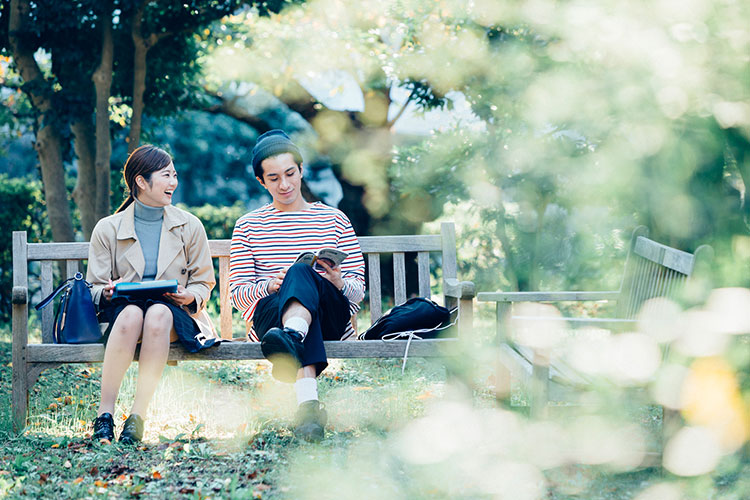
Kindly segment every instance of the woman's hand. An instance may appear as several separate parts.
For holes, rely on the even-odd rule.
[[[110,278],[108,284],[104,285],[103,292],[102,291],[103,298],[107,301],[111,301],[112,296],[114,292],[115,285],[123,280],[119,278],[113,282]]]
[[[333,284],[337,289],[341,290],[344,286],[344,282],[341,276],[341,271],[339,266],[335,267],[330,266],[325,259],[319,259],[316,261],[316,265],[320,266],[324,271],[323,277]]]
[[[267,288],[268,293],[270,294],[278,292],[287,271],[287,269],[284,269],[273,277],[268,283]]]
[[[178,285],[177,292],[171,293],[165,293],[164,296],[171,300],[174,303],[179,306],[185,306],[190,304],[194,302],[195,298],[194,294],[181,285]]]

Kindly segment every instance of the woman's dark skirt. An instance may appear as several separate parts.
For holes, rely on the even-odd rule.
[[[179,339],[188,338],[192,338],[201,333],[197,324],[189,314],[183,309],[169,302],[156,299],[141,299],[133,300],[120,297],[115,299],[106,306],[100,310],[98,317],[100,323],[109,323],[103,335],[101,342],[106,344],[111,333],[112,328],[119,314],[129,305],[134,305],[138,307],[143,311],[144,315],[149,307],[156,304],[162,304],[168,307],[172,313],[173,319],[173,325]]]

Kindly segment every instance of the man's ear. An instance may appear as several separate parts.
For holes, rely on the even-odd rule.
[[[261,178],[256,176],[256,180],[264,187],[265,187],[265,185],[262,179]]]

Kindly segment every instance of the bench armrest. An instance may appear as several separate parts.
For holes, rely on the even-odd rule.
[[[12,304],[18,304],[22,305],[27,304],[28,298],[28,289],[23,286],[14,286],[12,289]]]
[[[507,303],[520,302],[547,302],[580,301],[617,300],[620,295],[620,291],[568,291],[542,292],[534,291],[532,292],[480,292],[477,296],[478,301],[487,302],[503,302]]]
[[[476,295],[475,286],[473,282],[469,281],[460,281],[454,278],[444,279],[444,294],[449,297],[465,300],[472,300]]]

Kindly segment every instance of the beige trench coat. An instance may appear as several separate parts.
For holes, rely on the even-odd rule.
[[[207,238],[203,225],[194,215],[170,205],[165,207],[159,246],[156,280],[175,279],[196,297],[195,303],[183,307],[196,321],[206,338],[217,337],[212,323],[205,309],[205,304],[215,283],[215,276]],[[121,277],[123,282],[140,282],[145,266],[145,260],[135,231],[134,220],[135,205],[131,204],[124,210],[100,220],[92,232],[88,258],[87,279],[93,286],[91,291],[95,303],[99,304],[103,289],[110,279],[115,280]],[[177,339],[173,328],[172,339]]]

